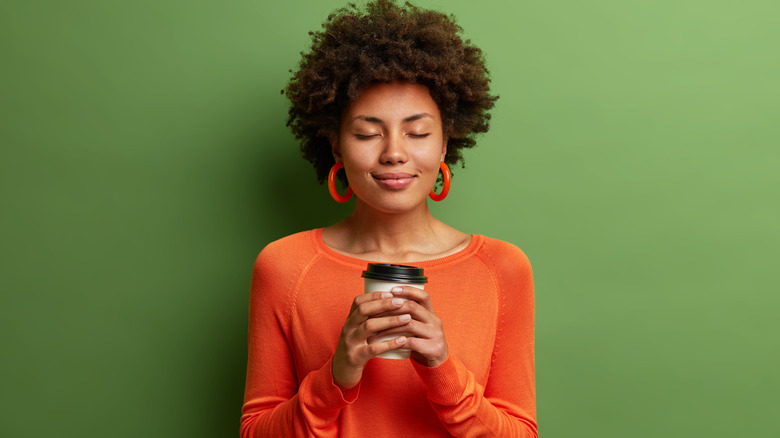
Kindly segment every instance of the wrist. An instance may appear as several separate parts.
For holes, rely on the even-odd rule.
[[[360,381],[358,380],[353,383],[346,381],[345,385],[344,380],[338,379],[335,371],[336,367],[336,361],[332,359],[331,362],[331,384],[338,389],[344,401],[350,403],[356,400],[359,390],[359,385]]]

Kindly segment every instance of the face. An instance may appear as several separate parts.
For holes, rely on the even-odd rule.
[[[338,138],[332,141],[334,159],[343,162],[350,186],[360,200],[381,211],[394,212],[412,209],[425,204],[427,196],[435,183],[439,170],[439,163],[445,158],[446,146],[439,109],[424,85],[400,82],[374,84],[365,90],[358,99],[347,107],[342,115]]]

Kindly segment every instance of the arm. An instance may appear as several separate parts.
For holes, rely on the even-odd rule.
[[[422,345],[428,341],[437,338],[421,330],[413,333],[419,338],[409,338],[407,347],[423,354],[428,361],[416,360],[413,364],[416,371],[427,388],[429,402],[436,412],[440,420],[452,435],[460,437],[488,436],[509,437],[537,437],[535,401],[533,341],[534,319],[534,304],[532,275],[530,265],[522,252],[512,246],[512,257],[503,256],[494,261],[488,261],[487,265],[495,268],[494,275],[499,286],[498,321],[489,377],[485,387],[477,383],[474,376],[458,358],[448,355],[444,361],[430,360],[427,351],[439,351]],[[413,313],[415,320],[427,318]],[[424,308],[424,301],[417,301]]]
[[[293,269],[286,273],[285,257],[265,249],[256,262],[252,282],[249,327],[249,352],[245,398],[241,423],[241,438],[272,436],[305,436],[322,437],[339,435],[339,419],[342,409],[357,398],[363,368],[372,357],[399,346],[395,340],[371,344],[366,339],[374,332],[406,324],[408,320],[397,316],[376,317],[401,306],[401,300],[393,300],[390,293],[359,294],[354,300],[350,314],[345,323],[334,356],[318,369],[307,374],[298,385],[293,351],[288,341],[291,337],[289,323],[291,290],[300,274]]]
[[[285,271],[284,258],[267,249],[258,258],[253,271],[249,310],[249,344],[246,388],[241,420],[241,437],[246,438],[290,436],[306,436],[319,437],[338,436],[338,418],[342,408],[355,399],[358,390],[343,392],[333,383],[331,375],[331,360],[324,364],[321,368],[306,375],[299,384],[296,374],[292,351],[288,341],[289,331],[290,289],[294,286],[298,273]]]

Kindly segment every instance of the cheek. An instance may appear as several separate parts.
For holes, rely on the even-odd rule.
[[[365,147],[359,147],[362,145],[357,144],[353,141],[348,141],[342,140],[339,144],[339,148],[342,158],[346,162],[353,163],[353,167],[358,166],[365,160],[367,155]]]
[[[344,161],[348,168],[348,175],[357,175],[365,173],[371,166],[371,163],[374,163],[372,159],[364,154],[355,153],[350,150],[350,153],[342,156],[343,161]]]
[[[424,159],[421,158],[418,162],[418,165],[421,171],[426,175],[426,179],[430,179],[431,184],[435,181],[438,176],[440,168],[441,156],[441,152],[437,151],[435,152],[427,153]]]
[[[438,169],[440,161],[441,161],[443,152],[441,147],[437,146],[431,145],[431,147],[427,147],[416,152],[414,159],[419,163],[420,166],[426,169]]]

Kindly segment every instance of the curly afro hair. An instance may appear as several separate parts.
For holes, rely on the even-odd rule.
[[[400,80],[426,85],[441,114],[444,134],[448,138],[446,163],[453,165],[463,161],[462,150],[475,146],[474,135],[488,131],[490,116],[489,112],[498,97],[490,94],[489,85],[490,79],[481,50],[459,36],[463,29],[455,23],[454,18],[439,12],[421,9],[407,2],[402,8],[392,0],[377,0],[366,5],[364,13],[354,3],[331,14],[319,32],[309,32],[313,39],[310,52],[301,52],[302,60],[284,91],[291,102],[287,124],[301,143],[302,156],[313,164],[320,182],[325,180],[334,162],[329,138],[337,136],[343,109],[373,83]]]

